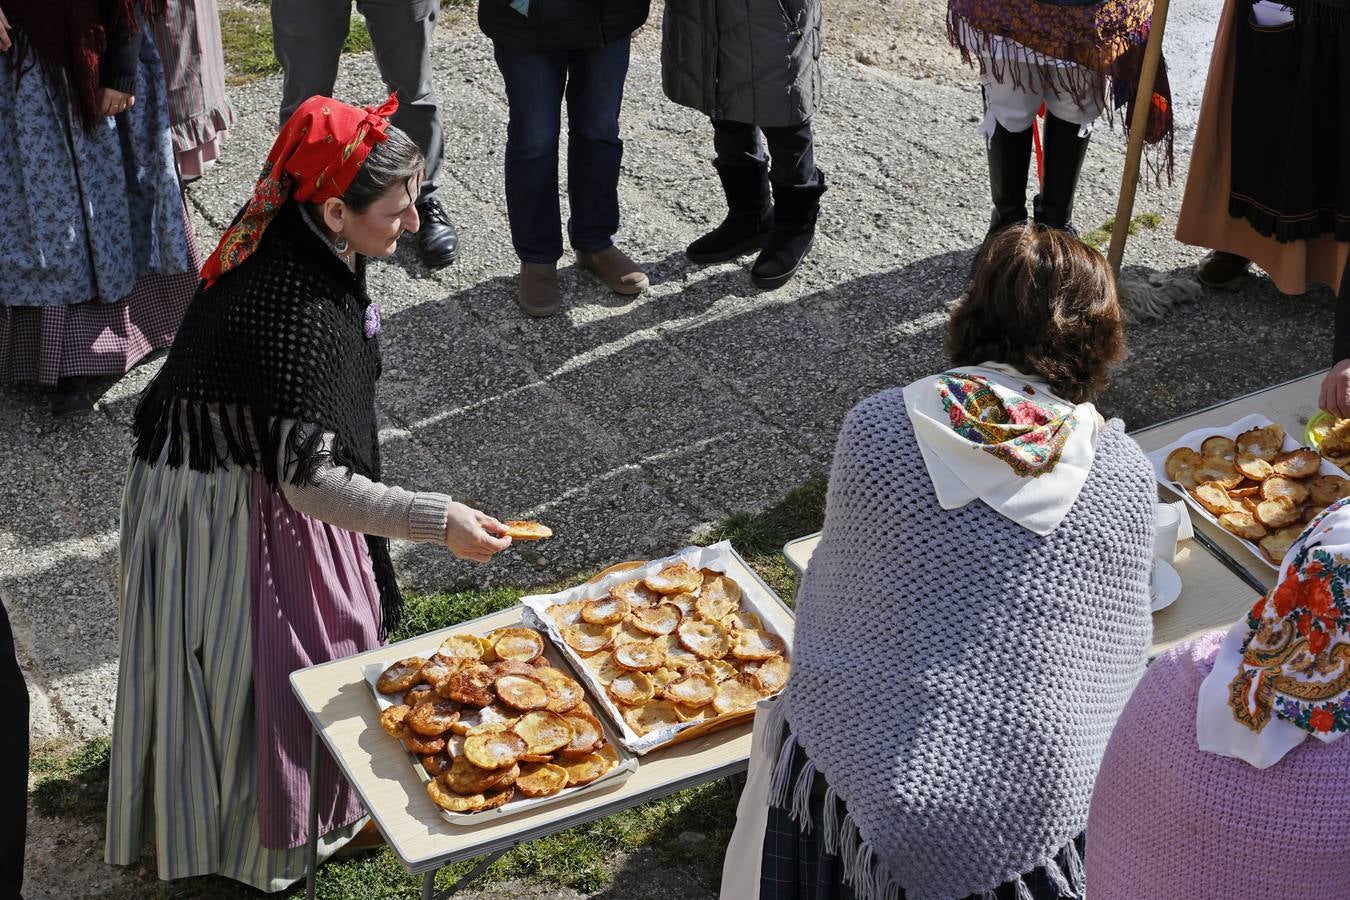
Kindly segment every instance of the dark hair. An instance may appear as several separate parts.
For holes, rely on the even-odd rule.
[[[1034,224],[1006,228],[989,239],[976,258],[972,286],[951,313],[944,348],[953,365],[975,365],[988,361],[1004,363],[1044,378],[1056,394],[1076,404],[1097,397],[1109,383],[1109,367],[1125,357],[1124,327],[1113,274],[1104,257],[1068,232]]]
[[[341,196],[342,201],[356,213],[364,213],[394,185],[404,184],[424,170],[425,160],[420,150],[404,131],[394,126],[389,126],[386,133],[386,139],[374,145],[349,187]]]

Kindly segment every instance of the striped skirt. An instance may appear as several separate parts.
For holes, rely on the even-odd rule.
[[[254,472],[239,467],[204,473],[136,460],[128,471],[121,520],[121,649],[110,777],[106,853],[109,864],[135,863],[147,839],[154,843],[159,877],[166,880],[217,873],[268,892],[283,889],[304,876],[304,844],[308,836],[309,724],[289,688],[288,674],[296,669],[378,646],[379,602],[363,537],[297,513]],[[344,845],[363,823],[364,812],[354,792],[325,753],[319,772],[320,859]]]

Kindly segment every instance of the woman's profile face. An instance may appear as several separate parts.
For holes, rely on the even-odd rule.
[[[369,257],[388,257],[394,253],[400,236],[405,232],[414,233],[420,228],[419,216],[414,205],[420,189],[421,175],[409,179],[406,183],[392,186],[364,212],[358,214],[349,208],[344,210],[342,234],[356,253]]]

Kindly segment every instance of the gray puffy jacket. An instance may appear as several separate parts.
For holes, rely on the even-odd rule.
[[[821,103],[822,84],[820,60],[821,40],[821,0],[666,0],[663,25],[662,70],[664,92],[672,101],[701,111],[713,118],[773,127],[796,125],[810,119]]]

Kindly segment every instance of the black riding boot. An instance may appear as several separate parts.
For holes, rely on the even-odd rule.
[[[987,144],[991,192],[994,208],[988,233],[991,235],[1006,227],[1025,222],[1028,217],[1026,202],[1028,174],[1032,151],[1033,133],[1031,127],[1022,132],[1010,132],[1000,124],[996,124],[994,132]]]
[[[1035,222],[1076,233],[1072,225],[1072,214],[1077,184],[1091,136],[1078,137],[1082,126],[1067,122],[1047,113],[1045,120],[1043,140],[1044,150],[1044,175],[1041,191],[1034,200]]]
[[[773,212],[767,166],[727,165],[714,162],[726,197],[728,212],[721,224],[689,245],[685,254],[691,262],[702,264],[724,262],[762,248],[769,237],[773,224]]]
[[[827,188],[823,171],[816,169],[816,185],[794,185],[772,182],[774,200],[774,225],[768,240],[751,269],[752,282],[761,289],[774,289],[786,283],[794,275],[812,244],[820,208],[820,198]]]

